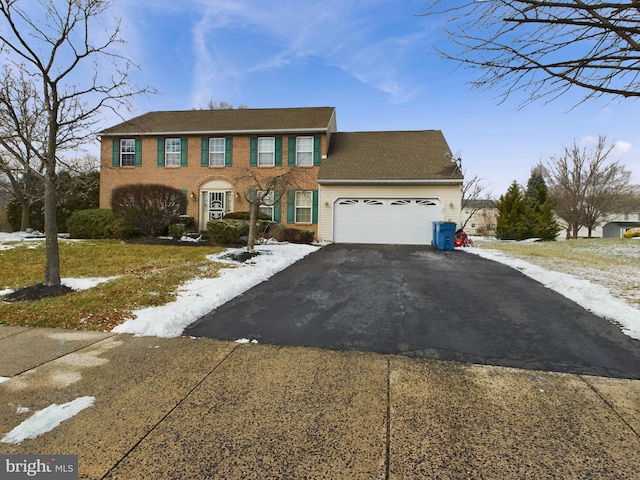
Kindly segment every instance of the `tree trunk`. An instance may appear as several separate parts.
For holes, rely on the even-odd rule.
[[[55,181],[56,175],[55,171],[48,170],[45,176],[44,185],[45,196],[44,203],[45,246],[46,256],[45,276],[44,283],[45,286],[61,286],[60,275],[60,261],[58,241],[58,228],[56,214],[56,196]]]
[[[256,229],[258,209],[258,203],[255,201],[249,203],[250,220],[249,221],[249,230],[247,242],[247,251],[253,254],[254,249],[256,233]]]
[[[29,202],[23,202],[25,203],[21,203],[22,208],[21,219],[21,225],[20,230],[22,231],[26,231],[30,226],[29,204]]]

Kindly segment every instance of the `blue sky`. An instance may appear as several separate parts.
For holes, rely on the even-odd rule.
[[[589,145],[601,134],[617,146],[613,159],[620,159],[633,173],[632,182],[640,184],[640,103],[634,100],[598,99],[577,105],[585,93],[577,90],[547,104],[540,102],[521,108],[522,98],[514,97],[500,104],[502,90],[476,90],[468,84],[477,75],[433,54],[434,47],[446,47],[448,40],[442,32],[442,19],[418,16],[424,4],[420,1],[395,0],[172,0],[116,1],[112,14],[123,19],[123,34],[127,42],[127,54],[142,67],[134,76],[138,84],[154,86],[159,94],[135,99],[133,113],[121,112],[124,118],[154,110],[185,110],[206,106],[210,100],[255,108],[325,106],[336,106],[339,131],[415,130],[432,129],[442,130],[453,152],[461,156],[467,176],[479,174],[496,197],[505,192],[512,180],[526,185],[531,167],[570,146],[575,140]],[[117,117],[105,118],[104,128],[119,122]]]

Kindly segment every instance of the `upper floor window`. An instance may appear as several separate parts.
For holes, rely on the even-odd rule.
[[[258,137],[258,150],[257,148],[258,155],[258,166],[275,166],[275,137]]]
[[[209,166],[224,167],[225,165],[225,138],[209,138]]]
[[[181,164],[181,138],[167,138],[165,141],[165,166],[174,167],[179,167]]]
[[[296,137],[296,166],[313,166],[314,143],[314,139],[310,135],[305,137]]]
[[[127,167],[131,167],[135,166],[135,139],[120,139],[120,166]]]

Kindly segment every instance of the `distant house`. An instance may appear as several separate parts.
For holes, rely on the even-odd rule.
[[[635,185],[631,187],[631,196],[624,209],[621,213],[614,214],[607,216],[602,228],[602,236],[605,238],[621,238],[625,232],[631,228],[640,227],[640,185]]]
[[[483,236],[495,236],[498,216],[498,211],[495,200],[486,199],[480,200],[470,200],[465,203],[462,212],[462,224],[467,235]]]
[[[282,193],[280,202],[263,210],[287,227],[312,230],[317,240],[330,242],[365,243],[431,244],[432,221],[460,221],[461,190],[463,178],[440,130],[396,132],[338,132],[334,107],[306,108],[171,111],[150,112],[100,132],[101,145],[100,208],[109,208],[112,190],[121,185],[141,183],[161,183],[184,191],[188,199],[187,214],[194,217],[198,229],[204,231],[209,220],[222,218],[227,212],[248,211],[247,192],[252,188],[251,176],[275,175],[289,171],[292,178],[290,190]]]

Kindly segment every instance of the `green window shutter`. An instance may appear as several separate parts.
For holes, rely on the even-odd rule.
[[[274,198],[276,201],[273,207],[273,220],[278,223],[282,222],[281,221],[281,192],[279,191],[274,191]]]
[[[118,139],[113,139],[112,144],[112,166],[114,167],[118,167],[120,166],[119,153],[120,140]]]
[[[257,166],[257,137],[251,137],[250,140],[250,166],[254,167]]]
[[[165,144],[164,138],[158,138],[157,143],[157,166],[160,167],[164,167],[165,163],[165,156],[164,152]]]
[[[142,141],[140,138],[136,138],[135,141],[135,149],[134,166],[137,167],[141,167],[142,165]]]
[[[282,136],[275,137],[275,166],[281,166],[282,164],[282,138]]]
[[[209,139],[205,137],[201,138],[201,166],[203,167],[207,167],[209,163]]]
[[[313,163],[314,166],[320,166],[321,156],[321,136],[315,136],[314,139]]]
[[[186,167],[188,163],[188,151],[187,153],[188,139],[186,138],[181,138],[181,155],[180,166],[182,167]]]
[[[318,201],[319,199],[318,190],[313,190],[312,195],[312,223],[314,224],[318,224]]]
[[[250,202],[254,202],[256,198],[256,191],[255,189],[251,189],[250,191],[249,189],[249,200]]]
[[[296,162],[296,137],[292,136],[288,136],[288,166],[295,166]]]
[[[295,223],[295,190],[287,190],[287,223],[291,224]]]
[[[226,137],[225,142],[225,167],[231,167],[232,165],[233,142],[233,137]]]

